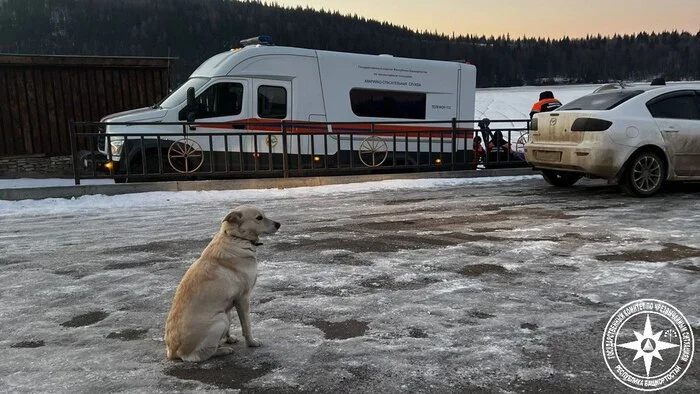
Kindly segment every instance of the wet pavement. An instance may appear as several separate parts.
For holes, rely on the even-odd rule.
[[[605,326],[618,308],[636,299],[653,298],[669,302],[686,316],[698,341],[700,329],[700,185],[672,186],[653,199],[630,198],[604,183],[587,181],[570,190],[554,189],[535,176],[489,181],[399,181],[374,187],[356,185],[246,192],[167,193],[0,204],[0,345],[6,354],[0,362],[0,392],[151,392],[230,391],[272,393],[317,392],[505,393],[510,392],[634,392],[618,382],[606,367],[601,346]],[[167,361],[162,337],[164,323],[175,288],[186,269],[205,247],[230,207],[239,203],[256,203],[283,226],[277,235],[264,239],[259,251],[259,281],[252,297],[252,331],[264,346],[250,349],[238,342],[234,354],[197,364]],[[697,350],[693,363],[671,392],[697,392],[700,388],[700,362]],[[240,337],[240,327],[234,323],[233,332]]]

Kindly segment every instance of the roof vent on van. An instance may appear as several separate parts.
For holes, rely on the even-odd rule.
[[[264,35],[259,36],[246,39],[240,41],[240,44],[245,47],[245,46],[254,45],[265,45],[269,46],[273,45],[272,37]]]
[[[389,54],[380,54],[377,56],[388,57],[394,57],[393,55]]]

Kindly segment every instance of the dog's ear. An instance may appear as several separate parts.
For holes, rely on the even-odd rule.
[[[242,217],[242,213],[239,211],[234,211],[232,212],[231,212],[224,218],[222,222],[228,222],[233,224],[237,224],[241,222]]]

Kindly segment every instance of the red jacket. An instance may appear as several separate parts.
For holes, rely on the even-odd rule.
[[[537,102],[533,105],[530,114],[531,119],[534,114],[541,112],[547,112],[552,111],[562,106],[562,103],[558,100],[554,98],[547,98]]]

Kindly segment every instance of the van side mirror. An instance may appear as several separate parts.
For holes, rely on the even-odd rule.
[[[197,108],[195,98],[195,91],[193,87],[189,87],[187,91],[187,95],[186,118],[187,122],[191,123],[196,120],[196,110]]]

